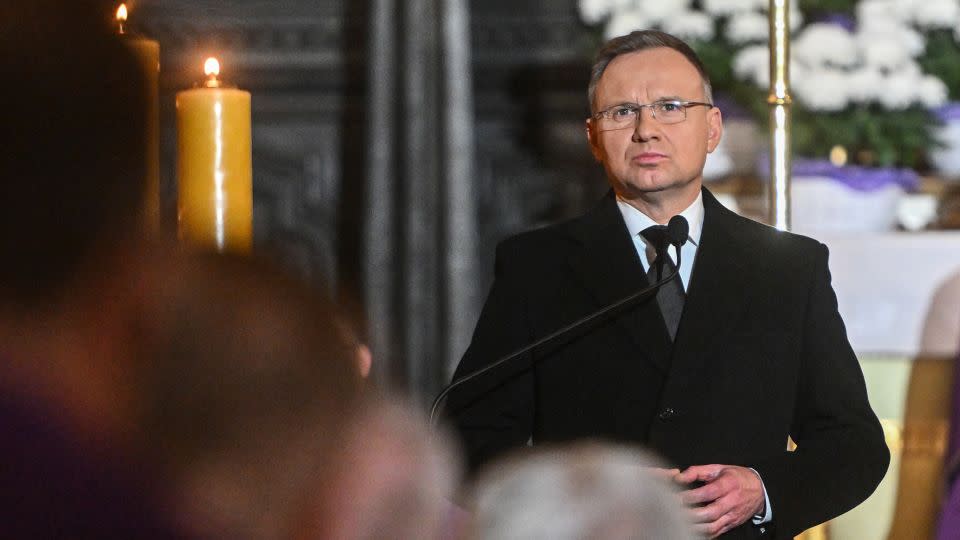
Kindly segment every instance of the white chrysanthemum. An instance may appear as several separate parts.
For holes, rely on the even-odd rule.
[[[884,77],[882,88],[879,96],[879,100],[885,108],[893,110],[901,110],[920,100],[919,89],[920,79],[903,73],[894,73]]]
[[[896,0],[892,2],[895,16],[899,21],[906,23],[913,21],[918,10],[930,0]]]
[[[769,39],[769,22],[768,17],[758,12],[751,12],[738,15],[737,17],[731,18],[727,25],[726,31],[726,35],[729,41],[738,44],[760,41],[765,41]]]
[[[640,10],[634,9],[629,10],[622,10],[615,12],[606,25],[604,32],[605,39],[610,39],[628,34],[633,31],[645,29],[651,26],[649,19]]]
[[[812,110],[829,111],[838,111],[844,109],[850,101],[849,87],[846,74],[836,69],[819,69],[811,70],[802,77],[794,79],[795,96]]]
[[[910,53],[896,40],[891,38],[883,39],[878,34],[872,35],[859,34],[858,39],[864,63],[872,68],[886,70],[898,70],[911,61]]]
[[[800,29],[804,22],[803,14],[802,13],[797,6],[798,2],[791,2],[789,16],[789,23],[792,31],[796,31]]]
[[[879,100],[879,92],[884,83],[883,76],[877,69],[867,67],[853,70],[848,74],[847,79],[849,86],[849,97],[851,102],[858,103],[867,103],[874,102]]]
[[[713,19],[709,16],[702,12],[696,11],[689,11],[678,14],[662,23],[663,30],[682,39],[691,40],[708,41],[714,38],[715,30]]]
[[[813,68],[821,65],[852,66],[858,62],[859,58],[857,43],[852,35],[844,28],[834,24],[820,23],[815,23],[808,26],[796,39],[792,47],[792,53],[799,61]]]
[[[715,16],[727,16],[754,10],[757,6],[756,0],[703,0],[703,10]]]
[[[733,71],[739,78],[754,82],[758,87],[767,87],[769,84],[769,51],[766,46],[754,45],[744,48],[735,55],[732,62]]]
[[[607,18],[610,14],[614,7],[616,0],[580,0],[579,5],[579,10],[581,18],[586,24],[591,25],[597,24]]]
[[[924,75],[920,81],[919,90],[919,97],[921,102],[925,107],[930,108],[938,107],[943,105],[947,102],[948,96],[948,89],[945,83],[940,79],[932,75]]]
[[[913,15],[913,19],[919,27],[928,29],[943,28],[953,28],[960,20],[960,3],[956,0],[928,0],[917,5]]]
[[[900,22],[891,19],[874,21],[868,25],[861,24],[855,34],[860,48],[864,50],[869,49],[879,43],[883,42],[892,43],[902,48],[908,57],[913,58],[923,53],[925,49],[925,40],[919,32]]]
[[[856,6],[856,18],[860,28],[864,28],[869,27],[878,22],[891,22],[904,23],[901,10],[898,8],[896,0],[862,0]]]
[[[636,6],[652,24],[659,24],[686,11],[690,3],[690,0],[673,0],[669,1],[659,0],[636,0]]]

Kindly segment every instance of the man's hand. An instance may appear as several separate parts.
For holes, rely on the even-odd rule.
[[[765,499],[762,483],[758,475],[748,468],[736,466],[711,464],[690,467],[675,476],[673,481],[685,485],[696,481],[703,482],[702,486],[682,492],[681,497],[684,503],[691,506],[698,505],[690,509],[698,532],[714,538],[745,522],[764,510]]]

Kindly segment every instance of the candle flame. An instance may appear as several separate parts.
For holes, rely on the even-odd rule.
[[[220,64],[218,60],[213,57],[209,57],[205,62],[204,67],[204,71],[207,76],[215,78],[219,75],[220,71]]]
[[[116,12],[116,20],[121,23],[126,22],[128,18],[128,11],[125,3],[121,3]]]

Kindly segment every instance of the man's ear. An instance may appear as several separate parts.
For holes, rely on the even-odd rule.
[[[707,152],[712,153],[719,144],[723,133],[723,127],[722,114],[719,108],[713,107],[708,111],[707,122]]]
[[[600,148],[598,137],[599,135],[595,128],[594,122],[592,118],[588,118],[585,122],[585,133],[592,153],[594,157],[598,162],[602,162],[602,154]]]

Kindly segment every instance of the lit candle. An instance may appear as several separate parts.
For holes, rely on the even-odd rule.
[[[249,92],[223,86],[218,78],[220,69],[218,60],[211,58],[205,62],[205,71],[208,78],[202,87],[178,92],[176,100],[178,127],[178,212],[179,236],[184,243],[191,246],[223,252],[249,253],[252,247],[252,179],[251,136],[251,96]]]
[[[142,66],[145,86],[144,91],[148,105],[147,116],[144,122],[147,135],[145,156],[147,160],[147,176],[145,180],[145,197],[143,211],[146,228],[152,232],[159,232],[160,210],[159,196],[160,186],[160,151],[159,146],[160,118],[159,94],[160,48],[158,42],[128,33],[125,27],[128,17],[128,10],[125,4],[121,4],[116,11],[116,19],[119,31],[125,42],[135,54]]]

